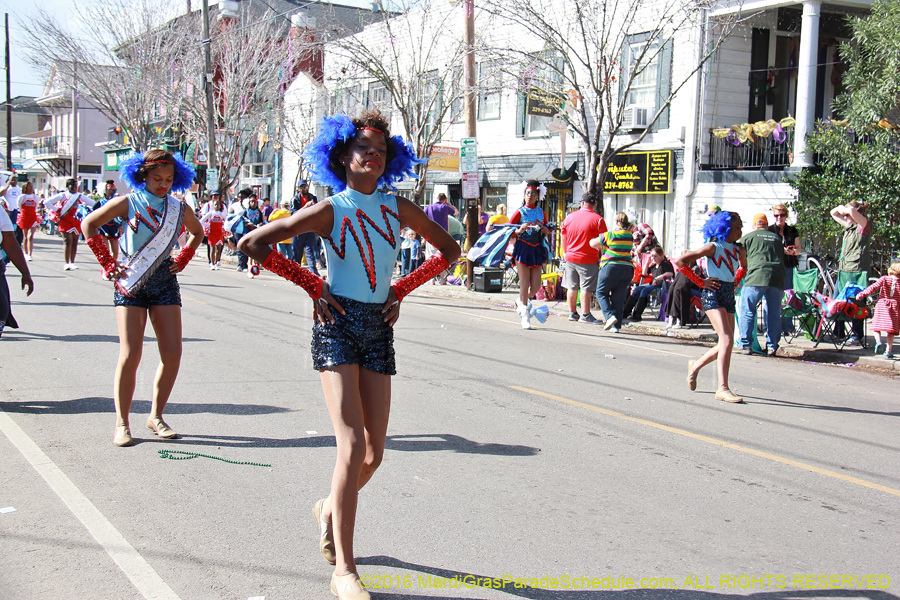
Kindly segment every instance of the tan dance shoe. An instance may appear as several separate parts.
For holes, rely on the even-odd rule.
[[[178,434],[173,430],[163,421],[161,417],[156,417],[152,416],[149,417],[146,425],[148,429],[156,433],[160,438],[167,439],[174,439],[178,437]]]
[[[715,398],[722,401],[732,403],[743,403],[743,399],[735,394],[729,389],[723,390],[716,390]]]
[[[121,426],[116,426],[114,437],[114,445],[121,447],[133,446],[133,440],[128,426],[123,425]]]
[[[693,366],[695,361],[688,361],[687,365],[688,367],[687,384],[690,390],[692,391],[696,390],[696,373],[693,373]]]
[[[332,523],[324,519],[323,512],[324,503],[327,498],[323,498],[316,502],[313,509],[314,516],[319,529],[320,537],[319,545],[321,554],[329,564],[336,565],[336,557]]]
[[[359,580],[357,573],[351,572],[339,576],[332,573],[331,584],[331,592],[340,600],[370,600],[370,595]],[[357,592],[353,591],[357,586],[361,591]]]

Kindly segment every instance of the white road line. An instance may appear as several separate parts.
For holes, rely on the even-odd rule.
[[[586,333],[565,331],[558,330],[559,333],[563,333],[567,335],[574,335],[596,340],[615,345],[640,349],[641,350],[689,358],[695,357],[695,354],[686,354],[655,348],[651,346],[645,346],[611,339],[607,336],[590,335]],[[519,320],[512,321],[508,319],[486,316],[482,314],[471,313],[461,310],[449,308],[434,304],[422,303],[416,305],[440,310],[444,312],[450,312],[477,318],[497,321],[509,324],[515,324],[518,328],[522,325]],[[600,326],[591,326],[600,329]],[[540,329],[540,325],[536,325]]]
[[[162,579],[149,564],[92,503],[13,420],[4,410],[0,409],[0,429],[62,500],[69,509],[114,561],[142,595],[149,600],[179,600],[178,596]]]

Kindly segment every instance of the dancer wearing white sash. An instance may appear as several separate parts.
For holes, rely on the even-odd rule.
[[[176,274],[186,267],[203,237],[202,226],[191,209],[169,194],[170,190],[185,190],[193,184],[194,170],[178,156],[161,150],[151,150],[122,163],[121,178],[137,191],[131,194],[114,198],[85,218],[82,225],[87,242],[103,268],[103,272],[115,281],[114,299],[120,340],[120,353],[115,375],[116,426],[113,444],[119,446],[130,446],[134,443],[130,431],[129,418],[148,315],[156,334],[161,361],[155,379],[151,413],[146,426],[161,438],[170,439],[178,436],[163,420],[162,415],[178,374],[182,352],[181,296]],[[118,217],[127,220],[121,244],[122,261],[114,261],[99,231],[99,227]],[[170,256],[183,223],[190,234],[187,244],[175,257]]]
[[[66,183],[67,191],[58,193],[47,200],[44,206],[48,208],[50,220],[57,223],[64,239],[64,251],[65,263],[64,270],[73,270],[78,268],[75,261],[77,251],[78,239],[82,232],[82,225],[78,213],[79,204],[83,205],[88,208],[92,207],[94,202],[78,190],[78,181],[71,177]]]

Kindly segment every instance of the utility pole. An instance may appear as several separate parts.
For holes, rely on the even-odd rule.
[[[11,118],[11,86],[10,63],[9,17],[8,12],[5,15],[5,58],[6,80],[6,126],[7,130],[6,139],[6,169],[12,172],[12,151],[11,140],[12,136],[11,131],[12,127]]]
[[[475,71],[474,38],[474,0],[464,0],[465,34],[465,42],[466,48],[464,60],[465,92],[465,110],[466,138],[476,138]],[[480,215],[480,198],[465,198],[466,204],[466,252],[470,249],[478,236]],[[473,263],[467,259],[467,289],[472,290],[474,285]]]
[[[214,169],[218,177],[216,148],[215,143],[214,95],[213,90],[214,74],[212,70],[210,33],[209,26],[209,13],[208,0],[202,0],[202,28],[205,68],[203,83],[206,92],[207,110],[207,136],[208,140],[207,159],[207,181],[209,181],[209,171]]]
[[[72,178],[77,180],[78,174],[78,109],[77,86],[77,62],[73,60],[73,67],[72,74],[73,78],[72,87],[72,146],[71,150],[72,154]]]

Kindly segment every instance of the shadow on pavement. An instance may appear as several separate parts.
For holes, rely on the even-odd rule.
[[[451,450],[458,453],[499,455],[506,456],[534,456],[540,452],[539,448],[526,446],[475,442],[459,436],[450,434],[423,434],[419,435],[402,435],[388,436],[386,440],[385,449],[408,452],[433,451],[444,451]]]
[[[422,451],[451,451],[459,453],[504,456],[533,456],[540,452],[539,448],[525,446],[475,442],[458,436],[446,434],[426,434],[420,435],[388,436],[385,445],[386,450],[413,452]],[[303,448],[336,447],[334,435],[312,435],[303,437],[282,439],[241,436],[226,436],[206,435],[187,432],[183,433],[179,430],[180,440],[166,440],[184,445],[217,446],[251,448],[257,447],[276,448]],[[167,414],[177,414],[174,410],[167,410]]]
[[[118,335],[97,335],[87,334],[55,335],[32,332],[11,329],[4,331],[4,341],[43,341],[66,342],[111,342],[118,343],[119,339]],[[184,342],[208,342],[213,340],[202,338],[190,338],[186,337],[181,340]],[[148,343],[157,341],[156,337],[145,336],[144,341]]]
[[[0,402],[0,408],[9,413],[36,414],[73,414],[106,413],[114,414],[114,400],[109,397],[90,397],[70,400],[52,401]],[[165,415],[169,415],[206,413],[230,415],[259,415],[288,412],[292,409],[274,406],[253,404],[205,403],[185,403],[171,402],[166,405]],[[131,412],[132,416],[139,416],[149,414],[152,403],[148,401],[137,400],[132,403]]]
[[[837,598],[877,600],[898,600],[898,596],[878,589],[803,589],[791,587],[791,576],[786,576],[786,585],[780,590],[772,579],[771,591],[752,592],[753,588],[743,587],[728,591],[706,591],[707,582],[703,575],[699,575],[697,589],[690,585],[683,589],[678,589],[678,585],[685,586],[685,580],[681,577],[674,578],[676,586],[665,589],[645,588],[622,589],[621,583],[628,577],[609,576],[605,578],[619,583],[618,589],[602,588],[604,577],[583,576],[594,589],[561,588],[562,582],[558,584],[559,589],[549,589],[551,576],[535,575],[482,575],[410,563],[386,556],[357,557],[356,565],[377,566],[420,572],[405,583],[402,576],[384,574],[381,579],[378,574],[362,573],[364,581],[373,597],[395,600],[420,599],[423,595],[402,593],[403,589],[422,591],[440,589],[453,590],[453,596],[426,596],[440,600],[484,598],[479,589],[487,589],[501,591],[514,597],[538,600],[597,600],[604,599],[627,600],[655,599],[678,600],[720,600],[740,598],[746,600],[798,600],[818,598]],[[398,581],[402,586],[401,593],[385,590],[388,581],[396,590]],[[578,575],[569,576],[579,583],[583,578]],[[661,581],[660,577],[651,577],[649,581]],[[531,577],[546,580],[536,582]],[[636,585],[640,578],[632,577]]]

